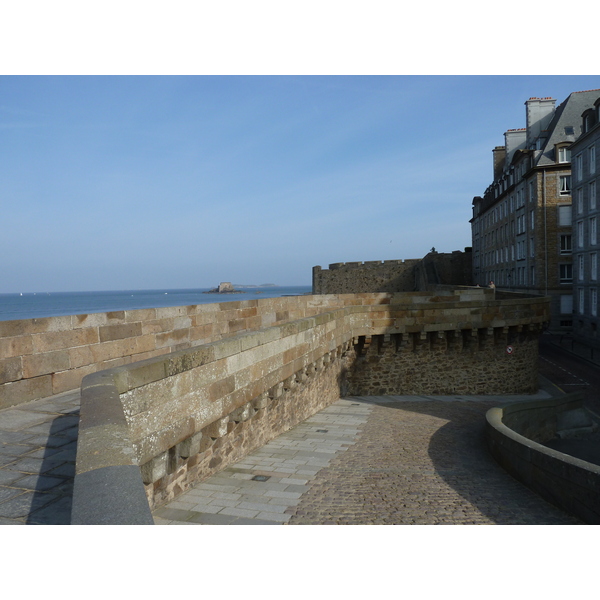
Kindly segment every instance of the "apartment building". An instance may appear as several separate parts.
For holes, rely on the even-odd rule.
[[[505,144],[493,149],[493,182],[482,196],[473,198],[473,216],[471,220],[473,257],[473,282],[483,286],[493,280],[497,288],[551,296],[551,331],[570,331],[573,324],[573,256],[571,146],[582,134],[582,113],[594,104],[600,93],[596,90],[573,93],[557,107],[555,99],[533,97],[526,101],[526,128],[505,131]]]
[[[581,135],[571,147],[573,171],[573,245],[572,249],[573,269],[573,338],[593,348],[600,348],[600,339],[598,335],[598,300],[599,288],[598,257],[600,253],[600,237],[598,233],[598,225],[600,221],[599,189],[600,185],[600,162],[598,158],[600,151],[600,92],[598,92],[594,104],[581,113]]]

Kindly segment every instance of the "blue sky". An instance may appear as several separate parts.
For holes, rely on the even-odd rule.
[[[312,267],[336,262],[420,258],[433,246],[444,253],[470,246],[469,222],[472,196],[482,194],[492,178],[492,148],[503,143],[504,130],[525,126],[525,101],[531,96],[554,96],[560,103],[573,91],[600,88],[600,77],[578,76],[22,76],[0,75],[0,206],[4,225],[0,239],[0,292],[65,291],[209,287],[222,281],[310,285]]]

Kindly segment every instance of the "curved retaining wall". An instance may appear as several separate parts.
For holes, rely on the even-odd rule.
[[[547,500],[590,524],[600,524],[600,466],[576,458],[546,447],[539,443],[553,438],[556,432],[557,424],[561,414],[582,407],[581,395],[569,395],[553,399],[512,404],[501,408],[497,407],[489,410],[486,415],[486,438],[491,453],[499,464],[510,474]]]
[[[345,307],[185,349],[86,376],[82,383],[82,399],[73,508],[73,523],[148,522],[150,509],[174,498],[193,483],[215,473],[347,393],[361,393],[383,383],[391,389],[400,384],[404,393],[426,393],[428,383],[413,378],[409,381],[396,375],[411,366],[421,370],[426,354],[432,369],[441,364],[449,371],[460,362],[462,375],[480,393],[497,394],[516,387],[529,392],[537,348],[532,342],[548,316],[548,303],[541,298],[496,301],[488,290],[463,290],[443,295],[420,293],[334,296],[324,300]],[[380,370],[376,381],[368,378],[368,363],[377,366],[377,356],[364,354],[365,346],[384,348],[386,339],[413,340],[384,353],[386,364],[396,361],[402,367],[390,371]],[[509,355],[504,351],[504,334],[514,335],[514,352]],[[439,346],[448,337],[469,341]],[[503,376],[483,378],[495,369]],[[488,348],[495,345],[497,352],[490,354]]]

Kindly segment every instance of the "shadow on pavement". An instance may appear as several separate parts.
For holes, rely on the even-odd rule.
[[[70,525],[77,441],[79,414],[79,410],[75,410],[57,417],[51,422],[47,444],[44,451],[39,475],[31,475],[31,483],[33,491],[27,524]],[[19,483],[24,482],[23,478]]]

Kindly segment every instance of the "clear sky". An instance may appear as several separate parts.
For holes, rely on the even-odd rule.
[[[0,292],[62,291],[210,287],[222,282],[310,285],[312,267],[336,262],[420,258],[433,246],[442,253],[470,246],[469,220],[473,196],[482,194],[492,178],[492,148],[503,143],[504,130],[525,126],[525,101],[531,96],[551,96],[562,102],[572,91],[600,88],[600,77],[582,76],[13,76],[0,76],[0,202],[3,226],[0,241]]]

